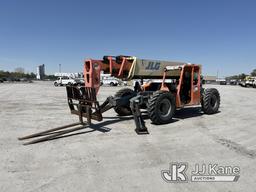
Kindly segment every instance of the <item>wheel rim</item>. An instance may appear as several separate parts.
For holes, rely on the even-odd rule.
[[[168,99],[163,99],[159,104],[159,113],[161,116],[161,117],[165,118],[169,116],[171,112],[172,107],[171,104],[170,100]]]

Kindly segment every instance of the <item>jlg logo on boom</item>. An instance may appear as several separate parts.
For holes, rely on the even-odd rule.
[[[148,62],[148,64],[145,69],[148,70],[159,70],[160,66],[160,62]]]

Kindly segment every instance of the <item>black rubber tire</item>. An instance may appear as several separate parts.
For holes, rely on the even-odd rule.
[[[56,82],[54,82],[54,86],[57,87],[58,85],[58,83]]]
[[[130,107],[129,105],[127,106],[118,106],[114,107],[115,112],[120,116],[127,116],[132,114],[132,112]],[[128,88],[123,88],[125,89],[122,89],[117,92],[116,91],[115,97],[122,97],[130,95],[133,95],[134,93],[134,91],[133,90]]]
[[[203,98],[205,89],[201,87],[200,94],[200,101],[202,107],[203,105]]]
[[[163,124],[170,123],[176,109],[176,101],[175,96],[171,93],[170,92],[156,91],[150,99],[149,98],[148,105],[148,115],[152,122],[152,123],[157,124]]]
[[[217,89],[213,88],[206,88],[208,89],[204,89],[202,96],[201,105],[202,105],[202,109],[205,114],[213,114],[218,112],[220,104],[220,95]]]
[[[112,82],[110,82],[110,86],[114,86],[114,83]]]

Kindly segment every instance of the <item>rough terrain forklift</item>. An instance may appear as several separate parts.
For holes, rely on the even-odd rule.
[[[103,121],[102,114],[109,109],[113,108],[119,116],[124,116],[133,115],[136,126],[136,133],[141,134],[148,133],[141,111],[146,109],[149,119],[155,124],[163,124],[170,123],[176,109],[188,106],[196,106],[201,105],[203,113],[212,114],[217,113],[220,105],[220,96],[218,90],[214,88],[203,89],[201,81],[201,65],[178,62],[139,59],[131,56],[104,56],[102,60],[89,59],[84,62],[84,72],[85,86],[66,86],[68,102],[71,113],[79,116],[79,123],[65,126],[21,138],[19,139],[25,139],[40,136],[48,135],[49,131],[53,134],[50,138],[56,136],[56,131],[65,128],[75,126],[79,124],[84,125],[83,116],[87,119],[86,125],[90,125],[92,120]],[[105,73],[109,73],[114,77],[124,80],[139,79],[135,84],[134,89],[126,88],[121,89],[113,96],[109,97],[100,105],[96,97],[101,84],[100,77],[102,71]],[[44,138],[36,140],[36,142],[44,140]],[[142,82],[147,78],[148,82]],[[75,128],[70,131],[76,130]]]

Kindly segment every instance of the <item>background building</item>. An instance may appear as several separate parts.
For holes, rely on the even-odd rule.
[[[205,75],[207,76],[203,76],[203,79],[204,83],[216,83],[217,77],[215,76],[211,76]]]
[[[37,71],[36,78],[40,80],[42,80],[44,78],[45,74],[45,66],[43,63],[41,66],[40,64],[37,68]]]

